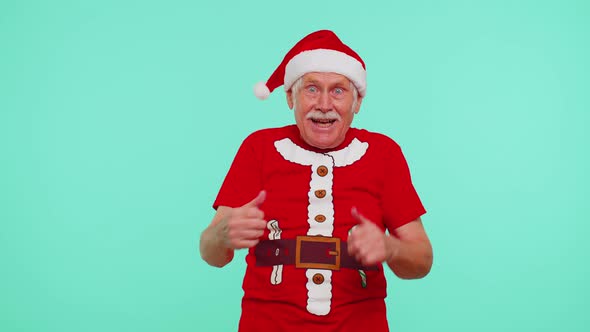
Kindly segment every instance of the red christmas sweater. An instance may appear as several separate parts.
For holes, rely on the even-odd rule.
[[[325,150],[315,148],[303,142],[296,125],[260,130],[245,139],[236,156],[214,203],[214,208],[220,206],[239,207],[250,201],[262,190],[267,191],[266,200],[261,206],[267,222],[267,230],[256,247],[250,248],[246,258],[247,266],[243,284],[242,316],[239,331],[388,331],[385,306],[386,284],[382,266],[363,267],[347,256],[346,242],[350,229],[357,224],[349,212],[353,206],[384,230],[392,230],[420,217],[425,211],[412,184],[408,167],[400,147],[391,139],[384,135],[353,128],[349,129],[342,144],[333,149]]]

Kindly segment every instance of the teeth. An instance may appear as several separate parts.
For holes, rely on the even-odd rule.
[[[314,124],[319,127],[326,128],[328,128],[332,126],[336,121],[337,120],[321,119],[311,119]]]

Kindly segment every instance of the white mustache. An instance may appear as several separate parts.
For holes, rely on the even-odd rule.
[[[341,116],[335,111],[329,111],[324,113],[324,112],[316,110],[317,111],[312,111],[306,114],[306,119],[323,120],[341,120]]]

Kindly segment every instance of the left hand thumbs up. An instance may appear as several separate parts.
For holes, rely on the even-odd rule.
[[[387,240],[388,236],[374,223],[360,213],[356,207],[351,208],[351,215],[359,224],[354,227],[348,238],[348,253],[353,256],[363,265],[375,265],[385,261],[388,256]]]

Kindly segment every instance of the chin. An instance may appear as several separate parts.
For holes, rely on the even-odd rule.
[[[334,140],[311,140],[307,143],[317,148],[324,149],[328,149],[333,148],[339,145],[341,143]]]
[[[336,147],[344,140],[344,135],[340,135],[341,129],[337,125],[333,125],[327,128],[319,128],[313,125],[305,126],[300,130],[300,134],[304,141],[311,146],[320,149],[328,149]]]

